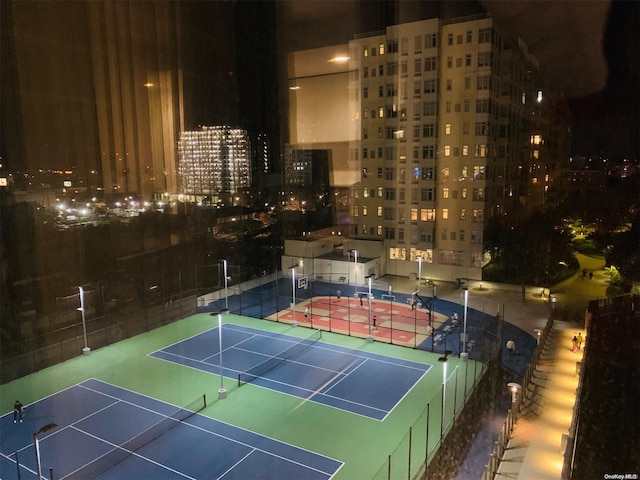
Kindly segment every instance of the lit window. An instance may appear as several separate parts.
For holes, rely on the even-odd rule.
[[[444,208],[442,210],[442,218],[446,220],[447,218],[448,220],[448,209]]]
[[[447,157],[451,155],[451,146],[449,145],[445,145],[444,148],[444,156]]]
[[[445,135],[450,135],[451,133],[451,125],[450,123],[446,123],[445,126]]]

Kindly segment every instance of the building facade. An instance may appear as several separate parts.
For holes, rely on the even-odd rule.
[[[251,150],[247,131],[226,126],[204,126],[199,130],[182,132],[178,145],[179,164],[178,168],[181,182],[181,192],[188,201],[203,202],[219,205],[239,205],[251,186]]]
[[[550,101],[538,71],[537,63],[520,40],[511,41],[502,35],[490,16],[484,14],[450,20],[432,19],[389,27],[384,31],[358,36],[349,43],[350,59],[349,93],[352,121],[359,124],[360,135],[352,144],[350,161],[360,163],[360,180],[352,185],[350,197],[350,238],[381,241],[385,273],[405,276],[417,271],[417,263],[421,258],[423,277],[451,280],[457,278],[482,279],[482,266],[491,259],[483,247],[483,233],[486,221],[491,217],[523,214],[543,208],[547,191],[561,172],[561,167],[568,157],[568,130],[565,117],[557,107],[545,107]]]

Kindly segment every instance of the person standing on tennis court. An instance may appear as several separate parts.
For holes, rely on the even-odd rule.
[[[373,317],[373,328],[376,329],[377,329],[377,318],[375,314]]]
[[[18,400],[14,403],[14,417],[13,424],[17,423],[18,418],[21,424],[23,421],[23,407],[22,403]]]
[[[306,307],[305,308],[304,314],[305,320],[305,322],[308,322],[308,318],[309,310],[308,306]]]
[[[341,291],[338,289],[336,292],[337,301],[340,302],[341,298]]]

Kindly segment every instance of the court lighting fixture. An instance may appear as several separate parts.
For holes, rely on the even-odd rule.
[[[512,403],[516,403],[518,393],[521,389],[522,388],[520,384],[513,382],[511,382],[507,384],[511,392],[512,398]]]
[[[213,316],[217,316],[218,322],[219,351],[220,378],[220,387],[218,391],[218,399],[224,399],[227,395],[227,391],[224,387],[223,363],[222,354],[223,347],[222,338],[222,313],[228,313],[229,309],[224,309],[218,312],[214,312],[209,315]]]
[[[373,342],[374,338],[372,334],[371,312],[372,302],[372,282],[373,274],[364,277],[368,280],[368,303],[369,307],[368,316],[368,333],[367,342]]]
[[[76,309],[81,312],[82,323],[83,329],[84,343],[85,345],[82,351],[82,355],[88,355],[92,352],[88,346],[86,326],[85,312],[84,295],[84,290],[82,286],[78,286],[79,289],[80,307]]]
[[[224,283],[225,293],[225,309],[227,310],[229,309],[228,302],[228,281],[230,277],[228,276],[227,271],[227,260],[222,260],[223,266]]]
[[[292,305],[293,319],[291,323],[291,327],[296,327],[298,325],[296,319],[296,293],[295,270],[297,266],[297,265],[293,264],[290,268],[292,273],[292,298],[293,300]]]

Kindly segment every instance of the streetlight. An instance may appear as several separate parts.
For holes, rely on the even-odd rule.
[[[441,420],[441,443],[442,439],[444,430],[445,401],[446,396],[445,392],[447,372],[447,368],[448,356],[453,352],[449,350],[445,350],[444,355],[437,360],[443,364],[443,369],[442,392],[442,397]]]
[[[292,328],[297,326],[296,315],[296,292],[295,275],[295,271],[296,265],[292,265],[290,268],[292,273],[292,295],[293,301],[292,305],[293,317],[291,324]]]
[[[224,309],[219,312],[215,312],[210,314],[212,316],[217,316],[218,320],[219,351],[220,377],[220,387],[218,391],[218,399],[224,399],[227,395],[227,390],[224,388],[223,377],[224,379],[223,370],[222,349],[223,351],[222,342],[222,313],[228,313],[229,309]]]
[[[79,286],[80,307],[76,309],[81,312],[81,316],[82,320],[84,341],[85,345],[82,351],[82,355],[88,355],[92,352],[88,346],[86,326],[85,313],[84,294],[84,290],[82,286]]]
[[[227,272],[227,261],[223,259],[223,270],[224,278],[225,298],[225,309],[227,310],[229,309],[228,302],[228,280],[229,278]]]
[[[463,327],[462,342],[463,346],[462,351],[460,354],[460,357],[465,359],[468,357],[467,348],[467,320],[468,300],[469,296],[467,286],[464,289],[464,299],[463,322]]]
[[[372,297],[372,280],[373,274],[367,276],[368,284],[368,333],[367,342],[373,342],[374,340],[372,333],[371,315]]]
[[[517,394],[520,390],[521,389],[521,385],[515,382],[511,382],[507,384],[511,392],[512,398],[512,403],[516,403],[517,398]]]
[[[421,278],[422,264],[422,256],[418,256],[419,267],[418,278],[418,285],[417,290],[419,293],[420,289]]]
[[[535,334],[536,332],[537,344],[541,343],[540,342],[540,341],[542,330],[538,328],[534,329]]]
[[[35,449],[38,480],[41,480],[42,476],[41,469],[41,462],[39,444],[38,436],[51,430],[57,427],[58,425],[54,423],[49,423],[41,428],[37,432],[33,434],[33,440]]]

